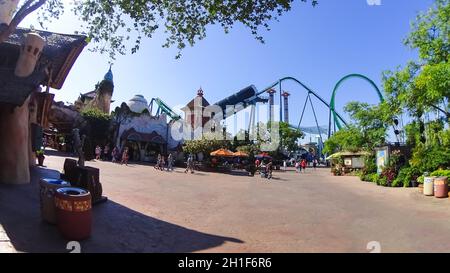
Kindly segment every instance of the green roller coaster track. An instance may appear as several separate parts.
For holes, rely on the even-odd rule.
[[[174,121],[181,119],[181,117],[176,113],[165,103],[159,98],[154,98],[151,103],[152,105],[153,101],[158,105],[159,109],[159,110],[163,112],[173,120],[176,120]]]
[[[374,88],[377,93],[379,97],[381,102],[383,102],[384,98],[381,92],[378,87],[372,80],[365,76],[361,74],[349,74],[338,81],[333,90],[329,108],[330,108],[329,127],[329,135],[331,131],[331,115],[333,115],[333,117],[335,125],[338,129],[342,129],[342,126],[339,120],[341,118],[340,116],[338,120],[338,117],[335,110],[335,99],[337,91],[346,80],[353,78],[359,78],[364,80],[368,82]]]
[[[280,92],[280,105],[281,105],[282,96],[281,95],[281,89],[282,82],[287,81],[293,81],[298,84],[306,90],[308,94],[307,100],[305,103],[305,107],[310,95],[314,96],[326,106],[330,111],[329,120],[328,137],[331,133],[331,129],[332,117],[334,120],[334,124],[338,129],[342,129],[342,124],[348,127],[348,124],[340,114],[336,111],[335,106],[335,101],[337,91],[346,80],[353,78],[359,78],[364,80],[368,82],[374,88],[377,93],[379,97],[381,102],[384,101],[383,95],[377,85],[369,78],[361,74],[349,74],[338,81],[333,90],[331,99],[330,103],[328,103],[314,91],[303,83],[297,79],[293,77],[285,77],[280,79],[268,87],[257,93],[257,95],[261,95],[274,87],[279,86]],[[280,106],[280,119],[282,121],[282,110]],[[317,125],[319,131],[320,131],[318,123]],[[299,121],[301,122],[302,117]],[[294,125],[290,127],[295,127]],[[317,124],[317,116],[316,119]],[[300,127],[300,123],[298,127]],[[302,115],[303,118],[303,112]]]

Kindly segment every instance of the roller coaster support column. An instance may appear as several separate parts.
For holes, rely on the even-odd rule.
[[[269,95],[269,122],[275,121],[274,120],[274,94],[277,92],[273,89],[269,89],[267,92]]]
[[[280,107],[279,112],[279,121],[281,122],[283,121],[283,117],[282,100],[282,81],[280,81],[279,84],[279,109]]]

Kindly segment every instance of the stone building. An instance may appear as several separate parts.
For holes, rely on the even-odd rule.
[[[197,96],[189,102],[186,106],[181,109],[185,114],[184,120],[189,129],[191,129],[191,139],[201,139],[203,135],[203,130],[206,124],[211,120],[211,116],[206,114],[205,110],[210,104],[204,97],[204,93],[201,87],[197,92]]]
[[[111,100],[113,95],[114,89],[113,74],[110,66],[109,71],[105,75],[103,80],[97,85],[95,90],[83,94],[82,93],[74,104],[76,109],[80,112],[87,108],[97,108],[102,112],[106,114],[110,114],[110,106],[113,101]]]
[[[148,102],[142,95],[136,95],[115,111],[116,119],[121,119],[120,125],[116,128],[117,132],[116,146],[122,150],[127,146],[130,153],[130,160],[134,161],[149,162],[155,162],[158,154],[164,155],[178,151],[182,143],[182,140],[174,139],[171,134],[171,129],[172,121],[168,121],[167,115],[163,113],[159,115],[151,115]]]

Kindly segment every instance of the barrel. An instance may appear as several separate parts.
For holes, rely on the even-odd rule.
[[[434,181],[434,194],[436,198],[448,198],[448,190],[449,192],[448,185],[448,178],[446,177],[436,177]]]
[[[66,187],[57,189],[55,199],[57,221],[57,225],[60,232],[66,240],[71,240],[78,241],[86,239],[90,236],[92,227],[92,207],[91,196],[89,191],[83,189],[71,187]]]
[[[42,219],[51,224],[56,224],[56,214],[55,201],[54,201],[56,190],[63,187],[69,187],[71,186],[69,182],[59,179],[42,178],[39,182],[40,188],[40,201],[41,215]]]
[[[434,194],[434,181],[435,177],[425,177],[424,179],[424,183],[423,194],[427,196],[433,196]]]

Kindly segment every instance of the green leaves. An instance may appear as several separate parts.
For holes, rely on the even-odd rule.
[[[261,30],[269,30],[269,23],[291,9],[294,1],[290,0],[179,0],[136,0],[132,1],[126,0],[75,0],[72,5],[72,10],[83,23],[82,28],[94,44],[92,50],[104,53],[108,53],[111,59],[115,58],[117,54],[127,54],[129,47],[132,54],[140,50],[140,43],[143,38],[151,38],[159,28],[163,27],[166,40],[162,47],[170,47],[174,46],[178,49],[177,58],[181,57],[181,51],[188,45],[193,46],[196,42],[205,38],[207,25],[220,25],[226,33],[237,23],[246,26],[257,40],[264,42],[263,37],[259,34]],[[47,0],[45,8],[41,13],[40,20],[43,24],[51,18],[59,18],[68,4],[61,0]],[[317,5],[317,0],[301,0],[301,2],[308,2],[315,6]],[[135,41],[134,45],[127,44],[131,41]]]
[[[450,120],[450,110],[448,105],[450,96],[450,66],[449,62],[450,48],[450,0],[436,0],[434,6],[425,13],[421,13],[413,24],[411,33],[405,41],[405,44],[419,51],[419,59],[409,63],[403,68],[398,68],[395,72],[389,71],[384,73],[383,81],[385,91],[387,95],[387,100],[401,108],[417,119],[421,119],[424,114],[431,111],[438,111],[447,117],[447,121]]]
[[[434,6],[425,13],[419,14],[416,20],[412,25],[413,30],[405,41],[405,44],[409,46],[413,49],[419,49],[420,59],[427,63],[434,64],[449,61],[450,43],[449,39],[450,35],[450,0],[436,0]]]
[[[366,144],[364,135],[359,129],[354,126],[350,126],[350,127],[340,130],[334,134],[325,142],[324,146],[323,153],[330,154],[340,151],[348,151],[355,152],[361,150]]]

